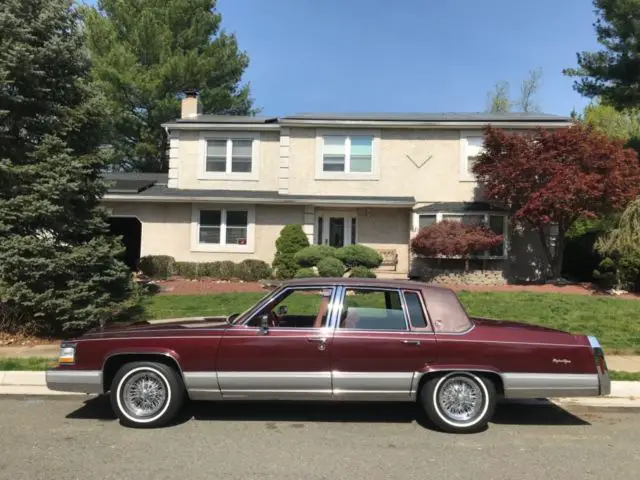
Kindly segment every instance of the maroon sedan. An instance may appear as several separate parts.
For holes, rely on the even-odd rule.
[[[59,365],[46,373],[48,387],[53,390],[102,394],[109,392],[113,408],[123,424],[135,427],[154,427],[166,424],[177,414],[185,399],[218,401],[225,400],[375,401],[419,402],[436,426],[448,432],[468,432],[483,429],[492,416],[498,398],[528,398],[607,395],[611,390],[603,350],[595,338],[521,323],[469,317],[453,291],[410,281],[390,281],[373,279],[315,278],[285,282],[248,310],[225,317],[168,320],[152,324],[145,322],[97,329],[61,345]]]

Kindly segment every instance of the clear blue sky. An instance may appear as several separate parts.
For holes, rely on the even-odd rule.
[[[563,76],[562,69],[576,65],[576,52],[598,48],[592,23],[595,19],[591,0],[359,0],[218,0],[223,29],[236,34],[241,48],[247,52],[251,62],[244,81],[250,81],[256,104],[266,115],[280,115],[311,111],[356,112],[374,111],[389,112],[483,111],[486,107],[487,93],[498,80],[510,81],[512,97],[518,95],[520,82],[532,68],[543,67],[543,83],[538,99],[543,112],[568,115],[573,107],[579,110],[589,102],[572,90],[572,79]]]

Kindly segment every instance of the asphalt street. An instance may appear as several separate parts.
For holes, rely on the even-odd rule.
[[[173,479],[311,479],[492,479],[617,479],[640,478],[640,413],[572,413],[554,406],[503,405],[486,431],[471,435],[453,435],[435,432],[415,409],[406,405],[318,405],[243,403],[228,404],[202,403],[191,405],[174,425],[163,429],[139,430],[122,427],[111,412],[106,398],[101,397],[87,401],[84,397],[4,397],[0,398],[0,479]]]

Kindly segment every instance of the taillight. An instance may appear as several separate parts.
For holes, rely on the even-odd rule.
[[[607,373],[608,369],[604,355],[604,352],[597,339],[593,336],[589,336],[588,339],[593,352],[595,364],[599,372],[599,374],[603,375]]]

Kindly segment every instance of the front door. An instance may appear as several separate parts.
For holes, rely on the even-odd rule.
[[[428,330],[427,318],[418,292],[384,288],[340,287],[337,303],[341,301],[332,347],[333,390],[335,399],[405,401],[415,394],[418,372],[423,372],[436,358],[436,341],[433,332]]]
[[[355,244],[357,241],[357,220],[355,212],[345,212],[326,210],[328,211],[318,211],[316,218],[316,243],[333,246],[338,248],[350,244]]]
[[[223,399],[270,399],[281,400],[314,399],[321,400],[330,398],[332,393],[330,362],[333,332],[328,323],[332,310],[335,287],[293,287],[283,291],[245,324],[229,328],[221,340],[218,353],[217,368],[218,380]],[[260,326],[265,315],[269,328],[265,331]]]

